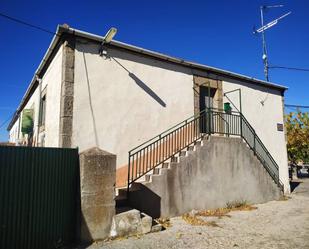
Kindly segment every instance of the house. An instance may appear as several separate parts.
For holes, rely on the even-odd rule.
[[[289,192],[288,166],[285,134],[283,125],[284,103],[284,93],[287,87],[216,68],[183,60],[113,40],[109,43],[102,44],[103,37],[92,34],[63,25],[59,26],[55,35],[8,127],[10,142],[35,146],[58,147],[78,147],[80,151],[96,146],[117,155],[117,185],[126,185],[128,158],[128,152],[133,148],[193,115],[207,108],[227,109],[231,107],[233,111],[241,112],[251,125],[279,167],[279,177],[285,192]],[[101,47],[104,53],[100,56]]]

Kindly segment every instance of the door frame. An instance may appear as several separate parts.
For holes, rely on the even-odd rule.
[[[223,109],[223,94],[222,81],[217,79],[213,79],[201,76],[195,75],[193,75],[193,83],[194,103],[194,115],[198,115],[200,112],[200,86],[204,86],[209,87],[216,90],[213,101],[214,101],[214,108]]]

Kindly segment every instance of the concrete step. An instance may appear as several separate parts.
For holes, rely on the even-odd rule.
[[[195,149],[194,145],[189,146],[187,147],[187,151],[194,151],[194,147]]]
[[[179,157],[187,156],[186,155],[186,151],[180,151],[179,153]]]
[[[162,165],[162,168],[169,168],[169,163],[168,162],[164,162]]]
[[[154,170],[153,168],[153,174],[156,175],[160,174],[160,169],[159,168],[155,168]]]
[[[148,182],[150,181],[151,177],[150,173],[149,175],[145,175],[145,181]]]
[[[120,188],[116,188],[115,191],[115,196],[120,198],[121,197],[126,197],[126,195],[127,187],[122,187]]]
[[[201,141],[196,141],[194,144],[196,147],[201,146],[202,142],[201,144]]]
[[[147,184],[147,183],[152,181],[154,176],[156,178],[163,174],[173,166],[173,167],[177,167],[177,164],[180,162],[181,158],[186,156],[191,152],[195,151],[195,150],[197,146],[201,146],[202,144],[201,140],[197,140],[194,144],[189,146],[185,149],[181,151],[180,151],[175,155],[168,159],[164,162],[153,169],[148,169],[148,172],[146,173],[138,179],[137,178],[136,183],[143,184]],[[123,206],[124,204],[125,206],[126,202],[122,200],[119,200],[119,205]],[[124,190],[120,190],[125,197],[126,197],[126,189]],[[134,191],[131,186],[129,191]]]

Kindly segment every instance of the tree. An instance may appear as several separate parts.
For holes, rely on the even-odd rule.
[[[287,146],[289,161],[292,163],[305,162],[309,162],[309,112],[304,112],[299,111],[297,112],[291,112],[285,115],[285,125],[287,133]]]

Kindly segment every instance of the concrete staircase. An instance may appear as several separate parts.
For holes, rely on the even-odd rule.
[[[153,218],[166,217],[172,217],[194,209],[216,208],[225,206],[227,202],[245,200],[251,203],[261,203],[278,198],[282,194],[280,189],[250,148],[241,138],[235,137],[225,137],[217,135],[208,136],[203,136],[193,144],[187,147],[131,184],[129,190],[129,200],[127,197],[127,189],[123,188],[116,191],[116,204],[117,212],[120,213],[133,207],[144,212]]]
[[[130,193],[138,191],[141,189],[142,185],[147,187],[151,183],[157,179],[155,178],[159,178],[163,175],[167,174],[167,171],[171,170],[172,167],[176,167],[182,158],[186,157],[190,154],[194,153],[198,147],[203,146],[208,140],[210,136],[206,135],[194,143],[183,150],[178,152],[177,154],[156,167],[137,180],[136,182],[130,185],[129,191]],[[116,188],[116,213],[121,213],[131,209],[130,206],[131,206],[128,200],[127,192],[127,188]],[[156,218],[158,217],[153,217]]]

